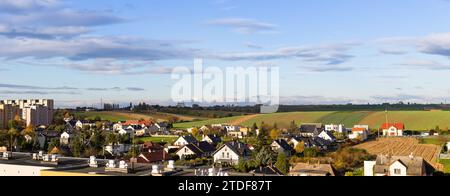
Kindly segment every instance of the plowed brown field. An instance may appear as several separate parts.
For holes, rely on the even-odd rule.
[[[412,152],[414,156],[418,156],[422,157],[436,169],[442,172],[444,168],[442,164],[438,163],[439,155],[441,151],[441,147],[437,145],[427,144],[420,144],[417,138],[380,138],[375,141],[371,141],[355,146],[355,148],[363,149],[367,150],[371,154],[376,155],[385,154],[389,154],[395,156],[409,156]]]

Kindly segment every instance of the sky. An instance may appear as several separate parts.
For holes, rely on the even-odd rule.
[[[338,0],[244,0],[94,0],[0,0],[0,99],[53,98],[58,107],[97,106],[101,101],[115,103],[143,102],[166,105],[171,104],[171,89],[175,82],[170,75],[172,68],[180,66],[192,67],[195,58],[204,58],[204,66],[217,66],[222,68],[232,66],[248,67],[265,65],[280,67],[280,99],[282,104],[329,104],[403,102],[429,103],[447,103],[450,98],[450,60],[450,0]]]

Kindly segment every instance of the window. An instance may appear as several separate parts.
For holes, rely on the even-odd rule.
[[[230,156],[229,152],[228,154],[227,152],[227,158],[231,157]]]
[[[394,174],[396,175],[400,175],[401,173],[401,169],[394,169]]]

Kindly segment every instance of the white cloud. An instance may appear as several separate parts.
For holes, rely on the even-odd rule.
[[[243,18],[223,18],[221,19],[211,20],[206,23],[209,25],[211,25],[228,27],[232,28],[235,32],[242,34],[264,33],[271,33],[275,32],[276,25],[268,23],[262,22],[256,20]]]

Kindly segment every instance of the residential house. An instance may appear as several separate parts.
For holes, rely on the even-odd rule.
[[[193,143],[198,143],[197,139],[191,135],[183,135],[185,136],[181,136],[174,142],[174,146],[182,147],[183,146]]]
[[[222,142],[222,141],[221,137],[217,135],[213,135],[211,134],[209,135],[203,135],[203,137],[202,141],[205,141],[214,146],[218,146],[216,145]]]
[[[220,147],[213,154],[214,159],[214,163],[222,164],[237,165],[241,159],[247,160],[246,159],[250,158],[251,154],[251,151],[246,144],[240,142],[234,141],[226,143]]]
[[[241,126],[240,131],[244,137],[247,137],[250,133],[251,129],[246,127],[242,127]]]
[[[69,145],[69,144],[71,140],[74,136],[74,133],[69,131],[64,131],[60,136],[60,144],[63,145]]]
[[[296,163],[293,167],[292,166],[288,175],[291,176],[335,176],[335,173],[333,168],[331,164],[319,164],[301,163]]]
[[[201,141],[203,142],[193,143],[189,144],[184,146],[177,151],[176,154],[182,159],[186,157],[192,156],[195,157],[208,157],[212,155],[215,151],[216,150],[214,146],[205,141]]]
[[[80,120],[76,121],[75,125],[75,129],[81,130],[82,129],[85,127],[89,127],[89,129],[91,129],[96,126],[96,123],[92,121],[88,120]]]
[[[293,147],[290,146],[286,140],[282,139],[280,139],[273,141],[273,143],[271,145],[271,149],[275,152],[279,152],[277,153],[283,152],[286,156],[290,157],[292,154],[294,150]]]
[[[384,136],[395,137],[399,137],[403,136],[403,133],[405,129],[405,125],[402,123],[384,123],[381,128],[382,131],[383,129],[383,134]]]
[[[137,161],[138,163],[149,164],[156,164],[161,163],[165,161],[171,160],[171,158],[169,154],[166,151],[162,150],[156,150],[158,151],[147,152],[143,152],[138,156]]]
[[[209,126],[205,125],[201,127],[200,126],[199,130],[202,134],[203,133],[213,130],[213,128]]]
[[[391,156],[379,155],[375,161],[364,161],[364,175],[367,176],[427,176],[432,175],[433,171],[432,167],[421,157],[416,157],[412,155],[408,156]]]
[[[318,136],[318,137],[331,142],[335,142],[337,140],[335,136],[334,136],[332,132],[324,130],[324,131],[321,132]]]
[[[114,145],[109,145],[105,146],[105,151],[111,154],[112,155],[120,155],[129,152],[132,146],[133,145],[125,144],[116,144]]]
[[[304,142],[305,148],[317,148],[320,150],[327,150],[331,148],[332,146],[332,142],[329,141],[321,138],[319,137],[307,137],[298,136],[291,138],[292,139],[288,142],[295,148],[300,142]]]
[[[226,133],[227,132],[240,132],[240,126],[230,125],[229,125],[225,126]]]
[[[232,138],[241,139],[244,137],[243,133],[239,131],[229,131],[228,133],[227,131],[227,136]]]
[[[170,134],[170,126],[169,124],[165,122],[160,122],[162,123],[155,123],[149,127],[150,134],[153,135],[166,135]]]
[[[368,138],[369,134],[369,130],[363,127],[355,127],[353,128],[351,133],[348,137],[353,140],[358,139],[362,141],[366,141]]]
[[[321,124],[302,124],[299,129],[299,132],[301,136],[306,137],[314,137],[319,135],[324,129],[323,125]]]
[[[334,131],[340,133],[345,133],[345,125],[341,124],[338,125],[332,124],[328,125],[325,125],[325,131],[332,132]]]

